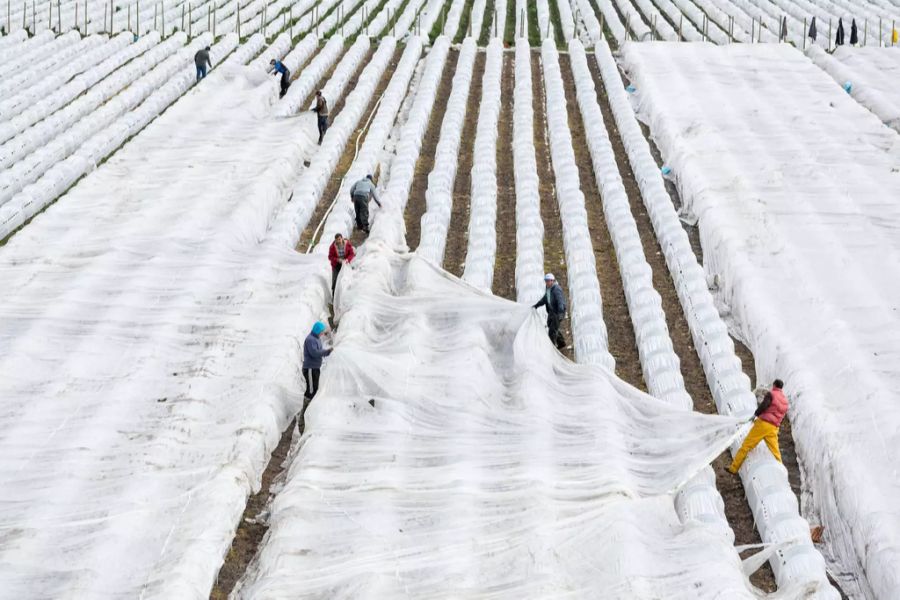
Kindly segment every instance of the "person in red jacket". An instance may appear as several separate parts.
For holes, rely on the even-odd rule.
[[[332,294],[334,292],[338,275],[343,265],[350,263],[356,255],[350,241],[343,238],[342,234],[339,233],[335,235],[334,241],[329,248],[328,257],[332,267]]]
[[[783,392],[783,382],[779,379],[775,379],[771,391],[767,392],[763,400],[759,405],[754,416],[754,423],[728,470],[734,474],[738,472],[748,453],[760,443],[764,441],[776,460],[782,462],[780,453],[778,437],[780,425],[788,410],[788,401]]]

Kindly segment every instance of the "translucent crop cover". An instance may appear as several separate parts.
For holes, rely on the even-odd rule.
[[[626,385],[600,366],[572,364],[551,347],[538,311],[484,293],[411,254],[398,254],[371,240],[353,270],[342,270],[338,285],[339,326],[319,391],[306,413],[306,431],[272,508],[271,525],[261,551],[235,596],[242,598],[551,598],[749,598],[755,595],[731,543],[699,523],[681,525],[672,506],[676,490],[728,446],[738,432],[739,420],[683,411]]]

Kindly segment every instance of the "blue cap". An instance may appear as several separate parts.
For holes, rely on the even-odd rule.
[[[312,333],[315,335],[319,335],[326,330],[326,325],[320,321],[318,321],[313,325],[312,329]]]

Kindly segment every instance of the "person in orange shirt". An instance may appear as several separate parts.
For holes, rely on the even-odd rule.
[[[767,392],[762,403],[758,407],[754,416],[754,423],[727,471],[735,475],[741,467],[748,453],[760,443],[764,441],[776,460],[782,462],[779,446],[778,436],[781,423],[788,410],[788,401],[783,392],[783,380],[775,379],[771,391]]]

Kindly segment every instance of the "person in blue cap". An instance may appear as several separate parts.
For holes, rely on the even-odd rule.
[[[303,360],[302,371],[306,384],[305,398],[312,399],[315,395],[318,389],[322,359],[331,354],[332,349],[325,349],[322,344],[321,339],[321,334],[326,330],[326,326],[322,321],[317,321],[313,326],[311,331],[305,339],[303,349]]]

